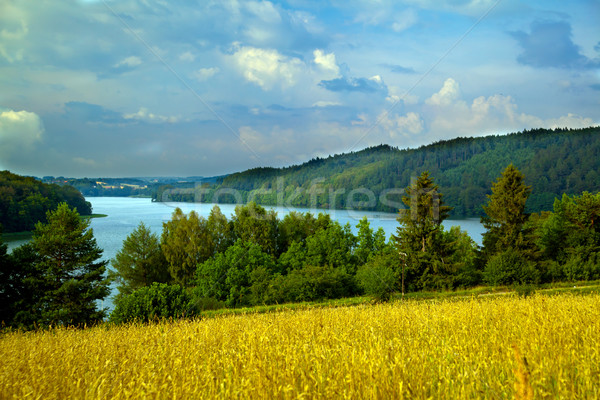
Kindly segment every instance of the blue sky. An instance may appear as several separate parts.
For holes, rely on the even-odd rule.
[[[582,127],[600,124],[600,1],[429,0],[381,1],[340,0],[240,1],[86,0],[5,0],[0,3],[0,168],[23,174],[87,177],[177,175],[220,175],[259,166],[282,166],[304,162],[314,157],[359,150],[382,142],[405,149],[455,137],[505,133],[539,127]]]

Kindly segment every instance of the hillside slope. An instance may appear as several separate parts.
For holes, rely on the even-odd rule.
[[[226,176],[215,184],[181,190],[173,186],[161,188],[155,195],[155,200],[199,201],[228,203],[253,200],[264,205],[286,205],[299,207],[348,208],[394,212],[401,208],[400,191],[411,183],[411,179],[428,170],[438,184],[447,204],[453,207],[452,217],[475,217],[481,214],[492,184],[507,165],[512,163],[523,172],[533,192],[528,202],[529,211],[551,210],[554,199],[564,194],[578,194],[584,191],[596,191],[600,189],[600,126],[575,130],[565,129],[550,130],[540,129],[509,134],[470,138],[459,138],[435,143],[415,149],[402,150],[385,145],[368,148],[361,151],[310,160],[304,164],[281,168],[257,168]]]

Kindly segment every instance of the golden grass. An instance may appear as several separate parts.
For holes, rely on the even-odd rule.
[[[377,398],[385,399],[470,398],[510,399],[515,398],[600,398],[600,294],[583,296],[561,295],[427,302],[400,302],[380,305],[286,311],[275,313],[220,317],[208,320],[167,322],[150,325],[104,326],[84,330],[62,329],[31,333],[8,333],[0,338],[0,399],[97,399],[130,398],[150,399],[239,398]]]

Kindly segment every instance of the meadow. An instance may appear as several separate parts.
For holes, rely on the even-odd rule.
[[[294,309],[258,314],[226,315],[198,320],[163,321],[152,324],[104,325],[81,330],[61,328],[35,332],[9,332],[0,336],[0,398],[9,399],[234,398],[365,398],[371,399],[484,398],[494,399],[531,398],[600,398],[600,294],[565,294],[522,297],[511,295],[488,298],[452,299],[416,301],[409,300],[373,305],[365,304],[348,307]]]

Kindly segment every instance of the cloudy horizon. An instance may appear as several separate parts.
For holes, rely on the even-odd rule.
[[[0,5],[0,168],[21,174],[82,177],[167,176],[217,176],[262,166],[286,166],[384,143],[401,149],[459,137],[509,133],[534,128],[577,128],[600,125],[600,2],[584,1],[449,0],[311,1],[191,1],[184,4],[153,0],[69,0],[49,2],[7,0]]]

